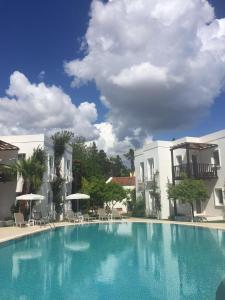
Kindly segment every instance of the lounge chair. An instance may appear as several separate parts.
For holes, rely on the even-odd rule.
[[[14,217],[16,226],[21,226],[19,227],[26,226],[28,224],[25,220],[24,222],[24,217],[22,213],[18,212],[20,213],[14,213]]]
[[[42,216],[41,212],[33,212],[33,217],[34,223],[38,225],[38,224],[40,225],[44,224],[42,225],[47,225],[45,224],[49,223],[49,221],[47,217],[42,217]]]
[[[111,215],[112,219],[122,219],[122,217],[120,213],[117,209],[112,209],[112,214]]]
[[[98,213],[96,214],[98,214],[98,218],[101,220],[107,219],[108,221],[109,217],[109,216],[104,209],[98,209]]]
[[[66,214],[65,219],[70,222],[75,222],[73,223],[78,222],[79,222],[79,218],[76,216],[72,210],[70,210],[66,212]]]
[[[87,222],[92,221],[96,219],[96,217],[91,216],[87,213],[85,214],[83,214],[83,220],[85,221],[89,221]]]
[[[81,212],[77,212],[74,214],[75,216],[78,220],[78,222],[80,222],[84,221],[84,218]]]

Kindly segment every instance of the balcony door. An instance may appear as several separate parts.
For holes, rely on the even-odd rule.
[[[198,166],[197,155],[192,155],[192,161],[193,175],[194,178],[198,178]]]

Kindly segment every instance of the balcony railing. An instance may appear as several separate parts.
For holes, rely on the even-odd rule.
[[[191,164],[183,164],[175,166],[174,167],[174,176],[175,180],[179,180],[186,176],[190,178],[199,179],[210,179],[217,178],[217,166],[213,164],[199,163],[194,164],[190,163]]]

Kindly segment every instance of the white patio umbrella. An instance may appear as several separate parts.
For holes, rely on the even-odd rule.
[[[76,193],[74,194],[73,194],[66,196],[65,200],[77,200],[77,211],[79,207],[79,200],[84,200],[82,199],[86,200],[84,199],[90,199],[90,196],[86,194]]]
[[[21,195],[16,197],[16,201],[30,201],[28,202],[35,201],[41,201],[45,199],[45,197],[41,195],[35,194],[29,193],[31,194],[27,194]],[[31,219],[31,202],[30,205],[30,214],[29,218]]]

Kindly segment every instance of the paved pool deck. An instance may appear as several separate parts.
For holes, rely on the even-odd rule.
[[[113,222],[115,223],[120,222],[118,223],[125,222],[141,222],[150,223],[171,224],[175,224],[189,226],[201,227],[213,229],[218,229],[225,230],[225,223],[206,223],[186,222],[182,222],[162,220],[157,220],[142,218],[126,218],[128,219],[118,220],[102,221],[86,222],[76,223],[64,222],[54,223],[55,228],[56,227],[71,226],[79,226],[83,224],[98,223],[106,223]],[[36,225],[35,226],[15,227],[16,226],[8,227],[0,227],[0,243],[19,238],[40,232],[46,231],[51,229],[49,225],[42,226]]]

